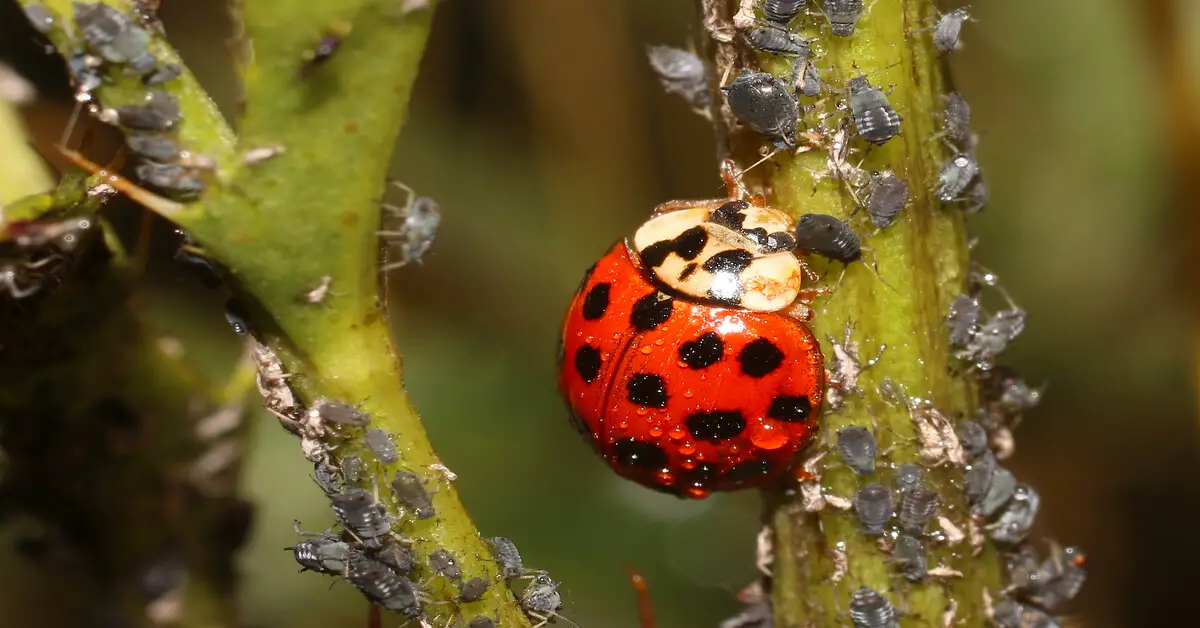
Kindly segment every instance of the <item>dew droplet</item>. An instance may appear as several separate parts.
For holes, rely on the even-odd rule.
[[[784,429],[771,423],[760,423],[750,427],[748,431],[749,439],[754,445],[762,449],[771,450],[779,449],[788,443],[788,435]]]

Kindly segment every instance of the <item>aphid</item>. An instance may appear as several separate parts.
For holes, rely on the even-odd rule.
[[[316,70],[327,62],[338,52],[344,39],[350,34],[352,27],[348,22],[336,21],[329,24],[326,31],[316,45],[303,55],[303,62],[298,72],[298,76],[302,79],[310,77]]]
[[[328,296],[330,286],[332,282],[332,277],[327,275],[320,278],[316,286],[305,292],[303,296],[304,301],[311,304],[316,304],[320,303]]]
[[[988,370],[997,356],[1002,353],[1013,340],[1023,332],[1026,319],[1026,312],[1018,306],[998,311],[982,325],[963,349],[955,352],[956,357],[971,362],[981,370]]]
[[[833,216],[825,214],[808,213],[801,216],[796,225],[795,237],[797,250],[815,253],[836,261],[848,264],[861,259],[861,243],[858,235],[849,224]]]
[[[784,81],[768,73],[746,71],[729,85],[721,88],[733,114],[740,123],[771,138],[779,148],[795,148],[797,126],[799,122],[799,106],[791,90]]]
[[[986,431],[978,422],[968,420],[960,422],[957,429],[957,433],[965,451],[972,457],[978,457],[988,451],[988,436]]]
[[[856,23],[861,15],[863,6],[862,0],[824,0],[823,11],[830,24],[832,33],[837,36],[849,36],[853,33]]]
[[[203,181],[191,170],[176,164],[164,164],[148,160],[144,160],[135,167],[135,176],[144,183],[164,190],[176,192],[182,194],[197,194],[203,191],[205,186]]]
[[[739,614],[721,622],[718,628],[773,628],[773,611],[770,602],[763,601],[747,605]]]
[[[129,17],[109,5],[74,2],[75,21],[80,33],[91,49],[108,62],[128,64],[130,68],[142,75],[152,70],[158,63],[148,49],[150,38],[149,33],[138,25]]]
[[[402,574],[408,574],[415,568],[415,561],[411,551],[395,540],[389,540],[381,548],[374,552],[373,557],[386,565],[396,572]]]
[[[545,623],[562,608],[561,594],[556,590],[559,585],[544,574],[539,574],[530,582],[521,595],[520,603],[526,614],[539,620],[541,625]]]
[[[989,451],[985,450],[979,455],[966,467],[964,477],[964,490],[970,504],[980,504],[987,495],[991,487],[997,464],[995,456]]]
[[[906,183],[891,171],[884,171],[880,173],[874,173],[867,188],[866,210],[874,226],[881,228],[887,228],[893,224],[897,216],[907,204],[909,199],[909,191]]]
[[[854,499],[854,506],[858,519],[862,523],[865,533],[871,536],[879,536],[883,534],[883,528],[890,519],[892,515],[894,505],[892,496],[889,490],[878,483],[872,482],[861,488]]]
[[[75,100],[80,103],[90,102],[92,98],[92,92],[102,84],[102,77],[98,69],[102,63],[101,59],[82,52],[78,52],[68,56],[66,66],[75,88]]]
[[[410,511],[419,521],[434,517],[436,512],[432,504],[432,499],[421,477],[410,471],[401,470],[396,472],[391,485],[395,496],[404,507]]]
[[[392,434],[380,428],[368,428],[365,432],[365,441],[380,462],[384,464],[392,464],[398,461],[399,458],[396,445],[392,439]]]
[[[473,577],[464,582],[459,590],[458,599],[462,602],[474,602],[479,600],[486,592],[490,584],[488,580],[478,577]]]
[[[430,554],[429,559],[429,564],[430,568],[434,573],[450,580],[461,580],[462,576],[462,572],[456,560],[450,552],[444,549],[437,549]]]
[[[308,570],[335,575],[345,575],[348,569],[350,561],[355,552],[348,543],[342,541],[332,534],[323,534],[317,537],[300,542],[289,548],[293,551],[295,559],[302,567],[302,571]]]
[[[1006,598],[995,604],[990,617],[998,628],[1058,628],[1059,624],[1053,617],[1044,611],[1035,607],[1021,603],[1011,599]]]
[[[25,3],[23,6],[26,17],[37,31],[43,33],[48,33],[53,29],[57,21],[56,16],[47,8],[43,4]]]
[[[985,396],[996,401],[1005,413],[1016,415],[1033,408],[1040,402],[1041,392],[1031,387],[1011,369],[1002,367],[992,371],[991,375],[984,384]]]
[[[133,153],[161,162],[172,161],[178,157],[180,150],[179,144],[174,138],[167,135],[148,133],[129,133],[126,137],[126,144]]]
[[[874,435],[868,430],[861,426],[854,425],[838,429],[837,434],[837,448],[843,459],[858,475],[872,475],[875,471],[875,461],[878,450],[878,446]]]
[[[124,105],[116,108],[117,122],[122,126],[129,129],[151,131],[166,131],[172,129],[181,118],[181,112],[175,96],[168,92],[160,90],[149,90],[141,104]],[[91,6],[108,6],[96,4]]]
[[[898,623],[895,607],[881,593],[863,585],[853,594],[849,608],[849,613],[855,628],[898,628]]]
[[[960,467],[966,464],[966,457],[951,420],[942,412],[928,403],[911,407],[910,416],[916,429],[921,448],[919,454],[928,464],[940,464],[945,461]]]
[[[680,96],[694,108],[699,111],[705,110],[710,103],[710,92],[708,86],[707,70],[703,60],[693,53],[683,49],[666,46],[647,46],[647,53],[650,65],[658,77],[661,86],[666,93]]]
[[[1004,468],[997,465],[994,469],[988,489],[983,499],[973,508],[972,512],[989,519],[1002,508],[1014,497],[1017,486],[1015,478],[1011,472]]]
[[[858,380],[862,373],[877,364],[887,346],[881,345],[877,354],[864,364],[860,362],[859,353],[860,345],[852,339],[854,325],[848,320],[841,343],[830,336],[829,340],[834,359],[829,369],[830,373],[827,379],[828,387],[826,397],[827,403],[832,410],[837,410],[844,406],[846,396],[853,392],[861,392],[857,386]]]
[[[963,23],[970,17],[967,8],[959,8],[941,16],[934,29],[932,39],[936,48],[943,52],[950,52],[959,48],[959,39]]]
[[[1074,546],[1063,548],[1051,541],[1051,553],[1042,563],[1034,575],[1035,588],[1028,596],[1030,600],[1046,610],[1053,612],[1077,596],[1086,579],[1086,556],[1080,548]]]
[[[330,423],[348,426],[365,426],[370,424],[370,416],[357,407],[344,402],[321,399],[314,403],[308,412],[308,420],[313,423]]]
[[[803,70],[800,74],[799,84],[797,88],[803,96],[810,97],[817,97],[821,94],[822,82],[818,68],[811,62],[805,62]]]
[[[975,213],[984,209],[987,205],[990,199],[988,188],[985,180],[981,174],[976,177],[976,183],[972,186],[968,197],[969,203],[961,207],[962,211],[966,213]]]
[[[415,261],[419,262],[424,255],[432,246],[441,218],[439,206],[432,198],[416,195],[411,189],[399,182],[392,183],[406,192],[407,198],[405,206],[383,205],[389,219],[395,218],[401,221],[399,228],[379,231],[378,235],[384,238],[395,238],[400,247],[400,257],[397,261],[386,263],[381,270],[386,272],[403,266]],[[389,242],[389,248],[395,242]]]
[[[962,95],[956,91],[941,95],[944,103],[943,116],[943,133],[952,141],[961,146],[967,147],[971,138],[970,117],[970,106]]]
[[[902,529],[911,534],[920,534],[937,509],[939,499],[937,494],[922,485],[918,486],[902,494],[898,518]]]
[[[966,154],[958,154],[951,158],[943,167],[939,175],[938,186],[935,192],[937,197],[944,202],[952,202],[957,200],[979,173],[979,165],[974,158]]]
[[[491,618],[481,615],[475,617],[468,622],[467,628],[495,628],[495,623]]]
[[[773,26],[763,26],[753,28],[746,32],[744,36],[748,44],[755,49],[775,55],[786,56],[809,57],[811,53],[811,42],[790,30]]]
[[[341,492],[345,487],[345,483],[338,469],[327,463],[314,463],[314,478],[316,482],[327,495]]]
[[[175,63],[168,63],[159,67],[152,72],[143,77],[143,84],[147,86],[153,86],[167,82],[176,78],[183,73],[183,66]]]
[[[947,326],[950,332],[949,341],[952,346],[965,348],[979,331],[982,314],[981,305],[978,299],[967,295],[958,295],[951,305],[947,317]]]
[[[391,610],[400,612],[406,617],[414,619],[423,615],[423,609],[417,594],[411,582],[393,571],[382,563],[363,555],[356,555],[351,558],[346,580],[359,589],[370,602]]]
[[[849,105],[854,123],[859,135],[869,142],[877,145],[881,145],[899,134],[902,118],[890,104],[885,93],[870,86],[865,74],[849,79],[847,86],[849,93]]]
[[[927,570],[927,560],[922,542],[912,536],[904,535],[897,539],[891,558],[903,577],[912,582],[919,582],[924,578]]]
[[[806,0],[765,0],[762,7],[765,18],[769,21],[781,26],[785,26],[794,18],[799,14],[804,7]]]
[[[1002,512],[991,533],[992,539],[998,542],[1016,544],[1024,540],[1033,524],[1040,506],[1040,496],[1029,484],[1017,484],[1014,493]]]
[[[521,556],[517,547],[510,539],[500,536],[484,539],[492,549],[494,557],[500,567],[501,576],[506,579],[520,578],[532,572],[524,568]]]
[[[365,546],[373,548],[381,547],[382,543],[381,539],[390,534],[392,521],[382,506],[370,493],[363,489],[352,487],[330,496],[333,511],[346,528],[362,541]]]
[[[899,465],[895,473],[895,478],[899,492],[903,495],[922,484],[923,470],[917,465],[909,463]]]
[[[180,245],[174,254],[174,260],[186,268],[205,288],[212,289],[219,288],[222,282],[214,264],[205,256],[201,252],[190,233],[180,229],[176,229],[176,233],[180,235],[181,240]]]

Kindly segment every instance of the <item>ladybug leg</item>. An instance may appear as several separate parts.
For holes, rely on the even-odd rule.
[[[647,582],[644,576],[628,565],[624,565],[624,569],[628,574],[636,596],[639,624],[639,628],[658,628]]]
[[[798,300],[783,311],[784,314],[803,322],[808,322],[814,319],[814,313],[812,308],[804,302]]]
[[[656,206],[651,213],[652,218],[672,211],[702,207],[710,210],[715,209],[728,202],[727,199],[708,199],[704,200],[675,200],[667,201]]]

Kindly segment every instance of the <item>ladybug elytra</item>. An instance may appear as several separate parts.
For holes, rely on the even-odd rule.
[[[806,293],[801,288],[802,265],[795,253],[795,221],[782,212],[766,207],[761,198],[737,199],[736,166],[728,160],[721,165],[730,198],[707,201],[675,201],[660,205],[630,240],[617,242],[587,273],[565,316],[559,356],[559,382],[576,426],[617,473],[644,486],[683,497],[704,498],[711,492],[761,486],[788,471],[796,454],[814,440],[824,389],[824,361],[816,336],[788,309]]]

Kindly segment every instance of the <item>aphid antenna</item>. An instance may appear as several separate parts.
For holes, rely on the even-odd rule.
[[[550,613],[544,616],[537,613],[527,611],[528,615],[539,620],[539,622],[530,628],[541,628],[549,623],[553,619],[560,619],[576,628],[580,628],[579,625],[568,618],[559,613],[555,612]]]
[[[65,146],[69,145],[76,124],[77,124],[83,105],[83,101],[76,99],[71,115],[60,139],[60,145]]]
[[[852,67],[861,73],[852,78],[869,78],[875,75],[898,66],[902,64],[903,60],[898,60],[890,64],[862,74],[860,69],[856,62],[852,62]]]

